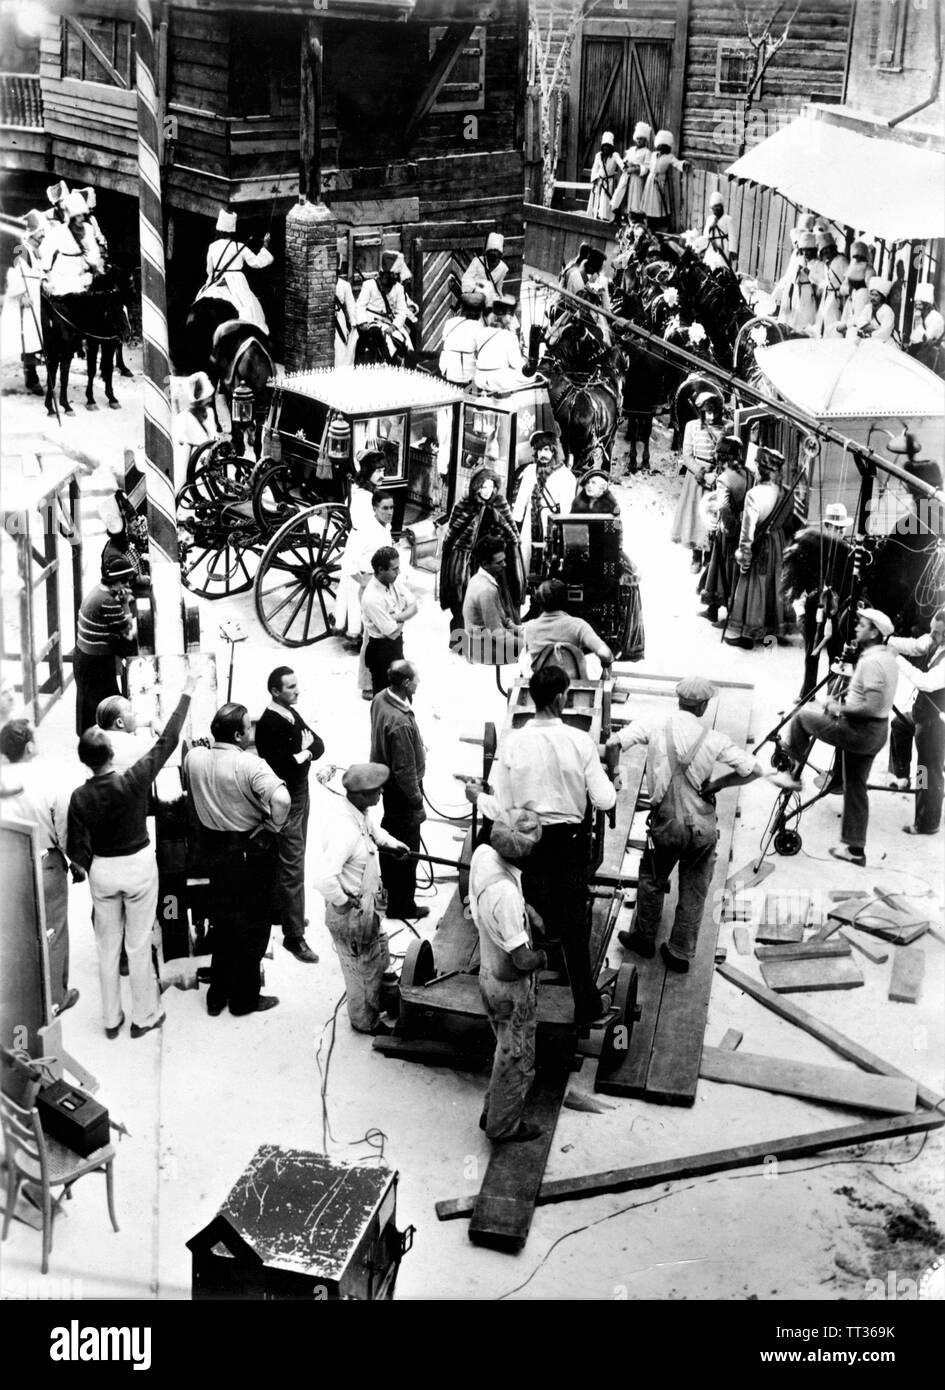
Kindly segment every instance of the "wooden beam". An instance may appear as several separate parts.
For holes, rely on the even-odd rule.
[[[919,947],[903,947],[895,953],[888,994],[889,1000],[895,1002],[916,1003],[920,994],[925,968],[925,952]]]
[[[915,1106],[916,1083],[905,1078],[870,1076],[861,1072],[799,1062],[789,1059],[741,1052],[705,1046],[702,1053],[700,1076],[707,1080],[853,1108],[890,1114],[904,1113]]]
[[[851,955],[850,943],[845,939],[838,942],[820,942],[814,941],[755,946],[755,954],[758,959],[764,961],[793,961],[834,957],[845,957]]]
[[[108,74],[115,86],[129,91],[130,83],[116,69],[89,33],[81,22],[68,15],[64,15],[65,22],[76,34],[82,43],[89,48],[97,60]]]
[[[300,148],[299,189],[310,202],[319,202],[321,194],[321,121],[323,40],[321,20],[309,18],[304,28],[301,42],[300,93]]]
[[[404,137],[404,149],[409,151],[421,123],[434,104],[450,72],[461,54],[475,27],[472,23],[449,24],[433,55],[428,79],[405,128]]]
[[[932,1131],[945,1125],[945,1119],[939,1114],[922,1111],[890,1117],[884,1117],[843,1127],[812,1132],[804,1135],[728,1148],[543,1183],[538,1193],[537,1206],[612,1194],[754,1166],[773,1158],[784,1162],[801,1159],[829,1150],[877,1142],[896,1137]],[[450,1220],[470,1215],[477,1199],[473,1196],[438,1201],[435,1208],[439,1220]]]
[[[716,967],[717,973],[779,1016],[795,1024],[842,1056],[853,1061],[864,1070],[888,1076],[903,1077],[904,1073],[809,1013],[798,1005],[778,995],[731,965],[725,964]],[[937,1109],[945,1103],[945,1098],[919,1082],[917,1089],[918,1104],[930,1109]]]

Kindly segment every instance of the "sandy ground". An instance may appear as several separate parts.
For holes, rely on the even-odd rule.
[[[378,1057],[336,1009],[343,987],[316,893],[310,893],[308,939],[321,958],[317,967],[298,964],[274,937],[266,988],[280,997],[281,1007],[258,1017],[208,1019],[202,991],[167,989],[165,1028],[138,1041],[103,1037],[87,888],[71,890],[72,979],[82,1000],[62,1021],[66,1047],[101,1080],[100,1096],[131,1133],[118,1146],[117,1189],[121,1233],[110,1232],[102,1194],[91,1181],[80,1184],[68,1215],[58,1219],[51,1274],[38,1277],[38,1235],[16,1222],[6,1245],[0,1293],[15,1298],[39,1290],[69,1298],[188,1298],[191,1266],[184,1241],[205,1225],[260,1142],[322,1150],[343,1161],[382,1162],[399,1170],[398,1222],[418,1229],[398,1282],[399,1298],[746,1299],[859,1300],[876,1292],[869,1280],[915,1280],[943,1250],[942,1138],[902,1139],[858,1150],[537,1210],[526,1249],[514,1258],[470,1246],[464,1222],[437,1223],[433,1201],[476,1191],[488,1159],[488,1144],[476,1126],[484,1079]],[[719,645],[719,634],[699,619],[687,555],[666,539],[679,480],[659,430],[654,475],[621,489],[626,547],[640,568],[647,635],[646,670],[725,677],[755,684],[752,736],[759,740],[788,704],[801,679],[797,646],[744,652]],[[689,1111],[618,1099],[602,1114],[562,1111],[546,1175],[556,1178],[849,1124],[865,1117],[851,1111],[703,1081]],[[445,619],[432,597],[432,575],[410,571],[422,610],[407,631],[407,651],[419,664],[418,720],[429,749],[428,795],[440,811],[462,816],[465,808],[453,773],[478,771],[479,750],[459,740],[480,735],[484,719],[501,720],[504,703],[487,671],[468,668],[447,652]],[[367,709],[356,695],[354,662],[334,639],[291,653],[265,641],[248,596],[200,606],[204,649],[217,653],[219,685],[225,684],[227,652],[218,624],[237,616],[250,633],[236,657],[234,696],[261,710],[266,671],[287,659],[299,673],[303,710],[325,739],[328,760],[343,764],[367,755]],[[839,802],[824,800],[804,818],[802,854],[776,862],[768,887],[842,889],[881,883],[934,898],[933,916],[942,921],[942,836],[909,841],[900,833],[912,810],[903,795],[874,794],[866,874],[826,856],[837,837]],[[943,1088],[943,945],[925,936],[926,978],[917,1006],[887,1002],[889,968],[858,957],[864,988],[802,998],[803,1007],[940,1092]],[[102,460],[83,484],[88,574],[95,568],[101,535],[100,506],[124,447],[140,442],[140,354],[130,354],[136,380],[119,382],[122,411],[86,415],[75,388],[76,416],[49,431],[40,403],[21,394],[5,313],[3,414],[8,466],[17,436],[45,430]],[[850,1065],[715,977],[706,1038],[715,1045],[729,1026],[744,1031],[744,1049],[844,1068]],[[741,791],[733,859],[738,867],[755,853],[774,801],[771,787],[761,782]],[[77,782],[71,691],[40,726],[41,751]],[[451,857],[462,828],[430,818],[423,833],[430,853]],[[454,887],[448,880],[424,887],[420,896],[433,908],[422,934],[429,936]],[[316,788],[311,822],[309,874],[332,801]],[[729,926],[719,937],[737,967],[758,977],[758,962],[735,954]],[[579,1092],[593,1090],[592,1062],[572,1082]],[[411,934],[394,922],[392,950],[403,953]],[[4,554],[4,598],[16,589]]]

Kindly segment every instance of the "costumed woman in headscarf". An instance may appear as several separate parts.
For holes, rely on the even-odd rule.
[[[704,390],[696,395],[694,403],[700,415],[686,425],[682,443],[682,468],[684,479],[674,516],[671,534],[672,541],[688,547],[692,553],[692,572],[697,574],[701,571],[709,545],[708,529],[700,507],[705,490],[715,484],[715,460],[716,446],[725,433],[722,397],[714,390]]]
[[[451,513],[443,543],[438,585],[440,606],[451,613],[451,631],[464,630],[463,603],[468,582],[474,570],[473,556],[477,543],[489,536],[499,536],[506,544],[506,568],[504,580],[508,590],[503,595],[509,612],[517,624],[525,586],[525,576],[519,542],[519,535],[508,503],[502,493],[499,477],[491,468],[482,467],[472,475],[467,495],[455,504]]]
[[[700,594],[705,606],[699,615],[713,622],[719,621],[719,607],[728,606],[732,598],[737,573],[735,554],[739,539],[743,509],[750,479],[744,462],[742,441],[736,436],[725,436],[717,442],[715,457],[716,481],[712,507],[715,523],[708,563],[702,579]]]
[[[344,636],[352,649],[360,649],[362,622],[360,601],[364,586],[358,580],[359,564],[364,546],[363,530],[373,519],[373,499],[377,488],[381,486],[386,475],[386,458],[381,450],[368,450],[359,459],[357,476],[352,487],[349,503],[350,530],[342,554],[339,581],[334,610],[335,635]]]
[[[616,644],[620,658],[629,661],[637,661],[643,658],[645,651],[645,635],[639,586],[639,573],[630,558],[622,548],[622,524],[619,501],[610,486],[610,475],[603,469],[591,468],[580,478],[571,511],[576,514],[585,513],[611,515],[617,519],[620,548],[618,587],[627,591],[627,612],[622,641]],[[602,595],[602,602],[615,602],[617,596],[612,594]],[[589,597],[585,588],[585,601]],[[596,601],[592,595],[589,602]]]
[[[754,643],[769,635],[782,639],[796,626],[781,585],[782,562],[785,546],[795,526],[792,494],[781,485],[784,457],[777,451],[762,447],[755,453],[758,481],[746,494],[738,546],[735,552],[735,561],[740,571],[726,627],[725,640],[728,644],[750,649]]]

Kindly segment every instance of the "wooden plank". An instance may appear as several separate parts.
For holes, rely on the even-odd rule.
[[[864,1070],[884,1075],[902,1077],[904,1073],[807,1011],[799,1005],[776,994],[754,979],[727,963],[717,967],[717,973],[777,1015],[795,1024],[845,1058],[853,1061]],[[916,1095],[921,1106],[933,1109],[945,1104],[945,1098],[919,1082]]]
[[[888,994],[889,1000],[895,1002],[916,1003],[920,995],[925,969],[925,952],[918,947],[905,947],[895,953]]]
[[[777,960],[766,961],[761,964],[761,971],[766,985],[777,993],[810,992],[855,988],[863,985],[864,979],[860,968],[850,957],[837,959]]]
[[[760,943],[775,944],[800,943],[803,939],[804,932],[802,923],[781,923],[759,924],[756,930],[756,941]]]
[[[541,1136],[528,1143],[494,1145],[490,1161],[472,1211],[468,1234],[473,1243],[515,1254],[522,1249],[526,1241],[559,1114],[569,1082],[568,1071],[543,1069],[538,1073],[525,1106],[522,1122],[540,1127]]]
[[[819,942],[815,941],[758,946],[754,949],[756,957],[763,961],[791,961],[851,956],[851,945],[845,940],[838,942]]]
[[[748,928],[741,926],[735,926],[733,929],[733,938],[736,950],[741,955],[749,955],[751,952],[751,937]]]
[[[733,1051],[737,1049],[743,1039],[743,1033],[736,1029],[728,1029],[724,1035],[719,1045],[719,1050],[726,1051]]]
[[[930,1132],[945,1125],[945,1118],[936,1112],[920,1111],[913,1113],[874,1119],[846,1126],[811,1132],[804,1135],[766,1141],[545,1182],[538,1192],[537,1205],[546,1205],[622,1192],[754,1166],[773,1158],[783,1162],[803,1159],[818,1153],[848,1147],[880,1142],[904,1135]],[[450,1220],[470,1215],[476,1198],[463,1197],[438,1201],[435,1207],[439,1220]]]
[[[709,908],[702,923],[695,956],[687,974],[666,973],[645,1091],[646,1098],[672,1104],[692,1105],[695,1101],[701,1052],[715,965],[714,957],[719,929],[710,905],[718,901],[728,874],[738,797],[737,792],[722,793],[719,802],[719,839],[716,863],[706,902]],[[751,714],[751,691],[722,688],[716,703],[714,727],[729,736],[738,747],[745,748]]]
[[[858,1072],[754,1054],[704,1047],[699,1075],[707,1080],[730,1084],[886,1114],[902,1114],[916,1106],[916,1085],[906,1078],[871,1076]]]
[[[400,1060],[413,1061],[449,1067],[453,1069],[479,1072],[491,1069],[492,1056],[487,1044],[485,1049],[464,1048],[449,1040],[404,1037],[394,1035],[376,1036],[373,1040],[373,1050],[384,1056]]]
[[[888,951],[868,945],[842,931],[839,933],[844,940],[873,963],[878,964],[884,963],[888,958]]]

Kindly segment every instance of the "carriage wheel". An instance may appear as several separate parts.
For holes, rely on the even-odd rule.
[[[191,453],[187,467],[187,482],[192,483],[200,471],[207,469],[225,476],[228,462],[239,457],[234,449],[232,439],[223,437],[208,440]],[[244,459],[242,462],[252,465],[252,461]]]
[[[599,1069],[602,1075],[613,1071],[628,1054],[634,1025],[641,1016],[641,1009],[638,1003],[638,972],[636,966],[626,963],[620,967],[614,998],[617,1014],[606,1025],[601,1045]]]
[[[787,857],[797,856],[802,847],[802,838],[797,831],[789,829],[782,829],[774,836],[773,845],[777,854]]]
[[[227,597],[244,592],[252,587],[258,563],[259,533],[248,512],[251,466],[244,460],[230,458],[222,470],[211,466],[198,470],[192,482],[186,483],[177,495],[176,504],[181,550],[181,581],[192,592],[209,599]]]
[[[262,534],[267,537],[271,535],[302,509],[312,505],[316,499],[293,487],[290,481],[295,466],[287,460],[264,459],[254,470],[251,487],[253,516]]]
[[[289,519],[270,539],[262,555],[255,584],[255,604],[258,617],[268,635],[283,645],[293,647],[308,645],[330,636],[334,629],[333,609],[340,577],[341,556],[350,525],[347,508],[335,504],[321,504],[309,508]]]

